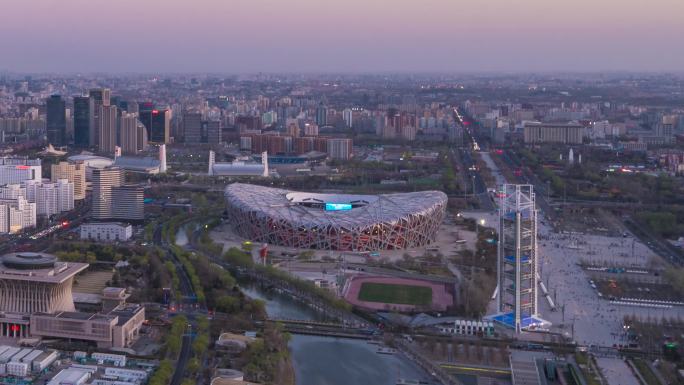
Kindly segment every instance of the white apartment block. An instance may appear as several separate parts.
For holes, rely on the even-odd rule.
[[[74,183],[70,182],[66,179],[60,179],[56,182],[47,182],[25,181],[26,197],[29,202],[36,202],[37,215],[42,216],[50,216],[74,209]]]
[[[0,199],[0,233],[8,233],[13,234],[28,228],[36,227],[36,204],[28,202],[23,196],[18,196],[17,198],[11,199]]]
[[[19,197],[26,197],[26,188],[18,184],[10,184],[6,185],[0,186],[0,199],[15,199]]]
[[[53,164],[51,167],[51,181],[56,182],[61,179],[66,179],[74,184],[74,200],[80,200],[85,199],[86,193],[86,166],[83,162],[77,163],[60,162],[59,164]]]
[[[103,242],[128,241],[132,236],[132,226],[128,224],[116,222],[105,222],[101,223],[85,223],[80,226],[80,238],[85,239]]]
[[[340,160],[350,160],[352,153],[352,140],[347,138],[332,138],[327,140],[327,146],[328,154],[331,159]]]

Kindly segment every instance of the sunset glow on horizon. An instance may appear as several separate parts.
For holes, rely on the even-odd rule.
[[[684,35],[684,0],[653,0],[646,3],[634,0],[579,0],[562,2],[547,0],[485,0],[481,1],[437,0],[410,1],[400,0],[199,0],[187,1],[165,0],[120,0],[115,2],[96,0],[4,0],[2,6],[3,22],[0,27],[1,70],[24,72],[280,72],[369,72],[392,71],[406,72],[539,71],[684,71],[684,53],[681,40]]]

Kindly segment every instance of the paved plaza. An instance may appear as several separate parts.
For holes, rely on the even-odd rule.
[[[543,218],[543,212],[538,213],[538,251],[540,276],[557,308],[553,311],[540,289],[538,303],[541,318],[552,322],[551,331],[560,333],[575,340],[578,344],[585,345],[608,346],[627,344],[622,328],[624,316],[636,316],[645,318],[678,317],[684,316],[684,307],[676,306],[665,309],[611,304],[608,299],[599,297],[597,292],[589,282],[589,277],[579,264],[584,263],[609,267],[613,266],[646,268],[661,264],[659,258],[645,245],[628,232],[623,236],[613,237],[584,233],[556,233]],[[466,211],[461,214],[478,221],[484,219],[487,227],[497,228],[498,214],[494,212]],[[483,158],[498,182],[505,181],[500,171],[494,166],[488,154],[483,154]],[[495,309],[495,300],[488,309]]]
[[[614,264],[647,267],[655,256],[646,246],[634,239],[635,257],[632,257],[632,237],[611,237],[581,234],[560,234],[552,232],[546,225],[539,225],[539,232],[541,238],[539,242],[540,268],[541,276],[557,306],[557,310],[552,312],[546,299],[541,297],[539,302],[542,318],[551,321],[553,325],[552,330],[561,332],[565,335],[572,337],[580,344],[587,345],[612,346],[627,343],[622,332],[622,322],[625,316],[654,317],[684,316],[684,307],[675,307],[664,309],[615,305],[605,298],[599,298],[597,291],[589,284],[589,278],[578,264],[582,261],[589,259],[598,264]],[[623,253],[628,253],[629,258],[624,258]],[[564,320],[562,309],[563,304],[565,308]]]
[[[610,385],[640,385],[640,383],[625,361],[619,358],[609,357],[598,357],[596,360],[599,369],[604,377]]]

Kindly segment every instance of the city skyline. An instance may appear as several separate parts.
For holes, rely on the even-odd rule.
[[[646,7],[631,1],[604,0],[600,2],[582,0],[564,4],[529,0],[514,5],[497,0],[485,4],[432,0],[420,3],[380,0],[372,2],[351,1],[326,3],[324,7],[310,0],[295,0],[285,4],[272,0],[222,2],[214,0],[201,0],[190,3],[153,0],[142,2],[124,0],[105,8],[97,2],[78,0],[35,0],[35,6],[42,11],[28,16],[24,2],[9,0],[3,6],[6,22],[0,26],[0,33],[13,38],[0,40],[0,71],[23,72],[104,72],[119,73],[166,72],[170,73],[193,72],[231,73],[264,72],[532,72],[569,71],[584,72],[607,71],[680,71],[684,66],[684,52],[675,48],[684,29],[678,18],[684,11],[684,3],[674,0],[654,0]]]
[[[684,132],[684,0],[479,0],[116,0],[1,0],[0,51],[0,380],[3,384],[88,385],[439,385],[482,384],[535,385],[670,385],[684,381]]]

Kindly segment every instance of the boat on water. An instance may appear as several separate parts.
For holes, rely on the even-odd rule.
[[[396,385],[423,385],[430,384],[426,381],[420,380],[416,380],[399,378],[396,383]]]
[[[398,351],[397,350],[392,348],[386,347],[379,347],[376,352],[380,354],[394,354]]]

